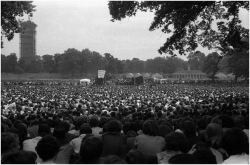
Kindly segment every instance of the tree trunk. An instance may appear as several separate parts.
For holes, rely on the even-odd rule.
[[[235,80],[234,78],[235,84],[237,82],[238,78],[237,74],[236,76],[235,74]]]

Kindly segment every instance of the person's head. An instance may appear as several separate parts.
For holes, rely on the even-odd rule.
[[[102,154],[103,144],[101,139],[97,137],[93,136],[89,136],[83,141],[82,142],[80,150],[80,158],[83,163],[89,163],[97,161],[101,155]]]
[[[2,155],[5,154],[18,151],[20,147],[19,144],[19,139],[18,135],[13,133],[7,132],[6,133],[2,133],[1,136],[1,153]]]
[[[166,143],[165,148],[166,150],[175,151],[180,151],[184,153],[186,153],[188,149],[188,141],[185,135],[181,133],[175,132],[173,132],[166,135],[165,140]]]
[[[46,135],[48,135],[52,132],[50,132],[50,128],[48,124],[42,123],[44,124],[39,124],[38,129],[38,135],[42,137]]]
[[[206,131],[207,139],[211,145],[220,143],[220,141],[222,137],[223,130],[221,126],[222,125],[220,125],[216,123],[211,123],[207,125]]]
[[[59,151],[59,145],[55,137],[54,137],[50,135],[47,135],[43,137],[38,143],[35,149],[36,149],[36,151],[39,157],[44,161],[53,160],[53,159],[57,154]]]
[[[18,130],[19,140],[25,140],[23,139],[27,138],[28,132],[27,133],[27,128],[26,124],[22,123],[20,123],[16,125],[16,129]]]
[[[198,164],[217,164],[216,158],[209,148],[200,148],[202,149],[198,149],[192,154],[196,159]]]
[[[236,116],[232,119],[234,119],[235,127],[237,127],[243,130],[245,127],[245,118],[243,116],[237,115],[239,116]]]
[[[152,136],[156,136],[159,135],[159,130],[158,126],[155,121],[151,120],[148,120],[143,123],[143,127],[142,130],[144,134]]]
[[[102,164],[126,164],[126,162],[118,156],[116,155],[109,155],[107,156],[102,158],[100,162]]]
[[[211,123],[216,123],[222,126],[222,128],[230,128],[234,127],[234,120],[232,119],[233,118],[227,115],[221,115],[214,117],[211,121]]]
[[[92,116],[90,119],[89,123],[91,128],[99,126],[99,121],[97,117],[98,116]]]
[[[90,124],[85,123],[81,125],[80,130],[80,134],[92,134],[92,130],[90,126],[88,125]]]
[[[173,130],[173,129],[167,125],[160,125],[159,128],[159,135],[163,137],[164,137],[168,134],[174,131]]]
[[[105,125],[107,133],[108,132],[115,132],[120,133],[122,129],[122,125],[120,121],[116,120],[112,120],[108,121]]]
[[[187,137],[192,137],[196,135],[196,127],[193,121],[187,120],[186,120],[182,122],[180,128],[181,126],[180,130],[181,129]]]
[[[1,163],[4,164],[36,164],[36,162],[37,156],[35,152],[27,151],[18,151],[16,152],[10,153],[3,156],[2,161]]]
[[[168,162],[170,164],[197,164],[197,162],[194,156],[190,154],[178,154],[174,156],[169,159]]]
[[[228,130],[227,130],[223,136],[222,141],[222,147],[226,150],[229,155],[236,155],[245,153],[248,154],[249,152],[249,147],[248,149],[249,143],[248,138],[246,134],[241,130],[238,128],[232,128]]]
[[[144,164],[145,162],[144,163],[144,159],[143,155],[144,156],[140,151],[136,150],[131,150],[127,153],[126,158],[126,162],[129,164]]]
[[[57,124],[59,125],[55,126],[53,134],[53,136],[57,138],[57,139],[61,139],[65,138],[66,133],[67,133],[64,125],[62,124]]]

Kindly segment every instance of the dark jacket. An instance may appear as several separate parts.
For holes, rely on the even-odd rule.
[[[126,140],[124,136],[120,133],[112,132],[108,132],[102,135],[103,143],[103,151],[102,156],[115,155],[116,155],[122,158],[125,158],[126,152]]]

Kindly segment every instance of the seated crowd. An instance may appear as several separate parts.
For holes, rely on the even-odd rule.
[[[183,84],[178,85],[134,86],[95,86],[83,88],[79,86],[73,86],[65,84],[55,85],[36,85],[32,84],[16,85],[10,83],[2,86],[1,95],[1,164],[32,164],[37,163],[54,164],[153,164],[249,164],[249,144],[248,133],[249,125],[248,88],[240,87],[206,86],[195,87]]]

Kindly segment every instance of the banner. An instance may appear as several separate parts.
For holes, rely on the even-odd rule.
[[[104,78],[106,71],[104,70],[98,70],[98,78]]]

